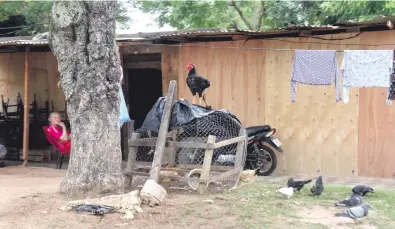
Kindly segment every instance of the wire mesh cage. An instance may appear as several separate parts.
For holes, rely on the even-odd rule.
[[[204,181],[208,191],[218,191],[234,187],[238,182],[240,174],[244,166],[246,155],[246,141],[245,130],[237,118],[232,114],[225,110],[211,110],[195,105],[191,105],[185,100],[177,100],[172,107],[172,111],[166,141],[164,153],[162,157],[159,182],[172,188],[181,189],[197,190],[200,184]],[[135,175],[142,175],[149,172],[155,153],[155,144],[158,137],[158,133],[165,102],[165,98],[160,98],[147,115],[142,127],[136,131],[135,140],[132,139],[131,146],[135,151],[134,169]],[[142,185],[146,178],[134,179],[132,185],[135,186]]]

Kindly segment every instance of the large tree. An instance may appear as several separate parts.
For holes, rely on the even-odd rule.
[[[55,2],[52,11],[53,22],[50,31],[50,43],[58,62],[58,69],[60,73],[60,86],[64,92],[67,102],[67,109],[71,125],[72,146],[70,163],[66,174],[61,184],[61,192],[72,198],[79,198],[89,196],[96,196],[108,193],[118,193],[123,191],[123,176],[121,168],[120,129],[119,109],[120,99],[119,95],[120,81],[122,74],[118,49],[115,39],[117,1],[75,1]]]
[[[350,20],[355,21],[359,21],[373,19],[377,16],[390,16],[395,14],[395,2],[390,0],[384,1],[369,1],[365,0],[357,1],[353,0],[333,1],[294,1],[290,0],[276,1],[215,1],[211,0],[205,1],[188,0],[180,1],[173,1],[155,0],[149,1],[141,0],[137,0],[136,7],[145,12],[158,14],[157,21],[160,25],[168,24],[178,29],[219,28],[225,29],[231,25],[240,29],[261,30],[284,27],[289,24],[308,25],[331,24]]]

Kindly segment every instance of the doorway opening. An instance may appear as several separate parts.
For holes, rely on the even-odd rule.
[[[134,120],[134,128],[139,129],[142,125],[147,114],[160,96],[161,98],[163,94],[162,83],[162,74],[161,70],[157,69],[128,69],[129,91],[129,113],[132,120]]]

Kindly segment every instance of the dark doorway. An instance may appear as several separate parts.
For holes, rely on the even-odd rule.
[[[132,120],[135,120],[134,128],[137,129],[141,127],[147,114],[158,99],[160,97],[162,97],[162,75],[160,70],[156,69],[128,69],[129,91],[129,113]]]

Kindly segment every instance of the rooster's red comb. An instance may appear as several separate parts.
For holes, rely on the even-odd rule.
[[[193,65],[192,61],[188,61],[187,65]]]

